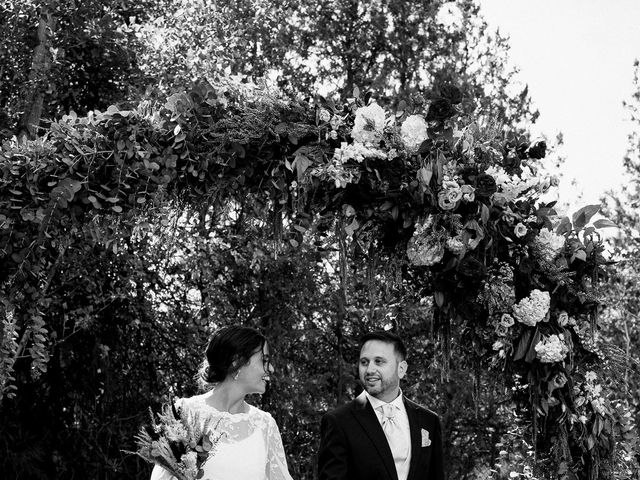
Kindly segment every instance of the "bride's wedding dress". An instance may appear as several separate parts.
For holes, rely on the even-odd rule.
[[[225,433],[220,439],[213,455],[203,465],[203,480],[292,480],[287,468],[285,453],[277,424],[270,414],[248,404],[244,413],[233,414],[219,411],[205,403],[203,395],[179,400],[178,405],[186,412],[198,413],[199,417],[204,420],[211,419],[212,428],[217,424],[216,431]],[[155,465],[150,480],[169,480],[175,478],[169,472]]]

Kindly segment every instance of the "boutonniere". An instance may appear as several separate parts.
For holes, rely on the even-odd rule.
[[[423,447],[427,447],[431,445],[431,440],[429,436],[429,431],[425,429],[421,429],[421,446]]]

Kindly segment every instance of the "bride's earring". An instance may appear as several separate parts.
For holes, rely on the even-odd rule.
[[[237,381],[239,374],[239,369],[234,376],[233,379],[235,381]]]

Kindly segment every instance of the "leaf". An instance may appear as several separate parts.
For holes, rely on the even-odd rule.
[[[354,218],[352,222],[347,226],[346,225],[345,230],[346,234],[350,236],[354,234],[355,232],[359,227],[360,226],[358,221]]]
[[[525,357],[525,362],[532,363],[536,357],[537,353],[535,350],[535,347],[540,340],[541,334],[536,326],[535,332],[532,339],[527,353]]]
[[[573,214],[573,225],[576,230],[581,230],[600,209],[600,205],[598,204],[584,206]]]
[[[568,217],[563,217],[560,222],[556,228],[556,233],[560,235],[570,232],[572,230],[572,226],[571,222]]]
[[[417,174],[417,178],[422,184],[427,185],[428,185],[432,177],[433,171],[433,170],[430,163],[428,165],[423,167],[418,170]]]
[[[311,160],[304,155],[297,155],[295,159],[295,163],[298,181],[301,182],[303,178],[304,173],[311,164]]]
[[[482,204],[481,211],[481,217],[482,223],[486,225],[490,217],[490,212],[488,207],[484,204]]]
[[[434,294],[434,298],[436,303],[438,307],[442,307],[444,305],[445,297],[444,293],[439,291],[435,291]]]
[[[513,361],[517,361],[523,359],[528,351],[531,340],[533,334],[532,330],[528,329],[523,333],[517,346],[514,354]]]
[[[614,222],[608,219],[599,219],[595,221],[594,221],[593,225],[596,229],[605,228],[619,228],[617,224]]]

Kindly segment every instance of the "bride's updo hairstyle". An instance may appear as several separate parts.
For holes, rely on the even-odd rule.
[[[234,325],[220,328],[214,332],[209,341],[205,351],[205,360],[200,371],[200,380],[207,386],[214,385],[223,381],[230,375],[234,374],[243,366],[249,363],[251,357],[255,352],[263,349],[266,339],[258,330],[250,327]]]

